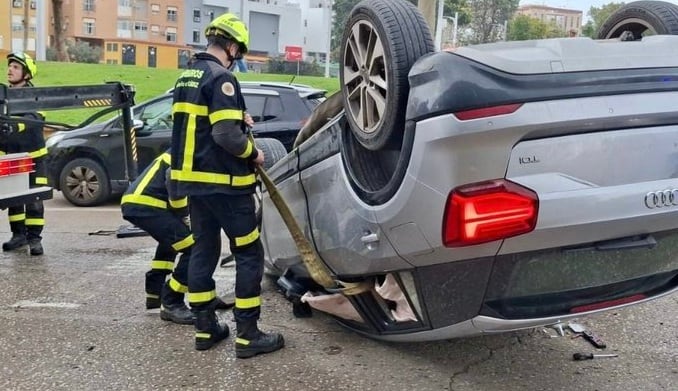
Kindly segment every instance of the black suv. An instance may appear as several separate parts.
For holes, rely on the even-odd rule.
[[[47,140],[48,154],[47,160],[50,183],[56,190],[61,190],[68,201],[77,206],[94,206],[106,202],[112,195],[124,192],[128,185],[125,173],[125,159],[121,117],[119,116],[103,123],[91,125],[76,130],[57,132]],[[305,85],[268,82],[240,82],[248,109],[255,122],[253,130],[255,137],[277,138],[289,152],[297,134],[313,110],[325,97],[326,91],[315,89]],[[139,172],[145,168],[153,159],[170,146],[172,125],[171,108],[173,95],[169,92],[134,107],[134,120],[139,124],[136,133]]]

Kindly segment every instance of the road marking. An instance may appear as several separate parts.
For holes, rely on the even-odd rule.
[[[43,303],[34,301],[26,300],[21,300],[10,306],[13,308],[56,308],[73,309],[78,308],[82,305],[73,303]]]

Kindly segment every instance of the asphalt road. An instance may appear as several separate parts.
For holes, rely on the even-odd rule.
[[[193,350],[193,328],[160,321],[157,311],[145,311],[143,281],[155,244],[149,237],[119,239],[110,234],[124,223],[115,204],[94,208],[74,208],[55,193],[56,199],[46,202],[45,256],[31,257],[25,252],[0,253],[0,389],[9,390],[208,390],[459,390],[480,391],[493,390],[678,390],[678,294],[657,301],[578,320],[605,340],[608,347],[603,353],[616,353],[619,357],[576,362],[571,359],[574,352],[592,352],[596,349],[581,338],[555,337],[552,329],[539,329],[473,338],[414,344],[394,344],[370,340],[339,327],[330,317],[316,312],[312,318],[295,319],[288,303],[267,279],[264,283],[262,329],[282,331],[286,339],[285,350],[247,360],[235,360],[232,337],[206,353]],[[234,274],[233,267],[219,268],[216,275],[220,293],[232,290]],[[5,210],[0,213],[0,240],[10,237]],[[230,311],[221,314],[234,329]]]

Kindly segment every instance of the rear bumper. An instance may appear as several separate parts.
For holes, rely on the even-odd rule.
[[[27,192],[14,195],[11,194],[4,198],[0,199],[0,209],[5,209],[9,207],[27,204],[38,201],[43,200],[51,199],[53,195],[51,187],[44,186],[30,189]]]

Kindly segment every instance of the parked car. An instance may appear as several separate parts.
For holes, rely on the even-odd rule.
[[[94,206],[106,202],[112,195],[121,193],[127,188],[128,182],[125,172],[125,159],[121,117],[119,116],[100,124],[95,124],[77,130],[57,132],[47,139],[49,176],[52,186],[63,193],[67,200],[76,206]],[[255,136],[278,139],[289,151],[296,136],[314,108],[324,99],[325,91],[303,85],[268,82],[241,82],[248,110],[255,122],[253,132]],[[133,117],[143,125],[136,132],[139,171],[143,170],[153,159],[170,146],[172,123],[171,111],[172,95],[169,92],[135,106]]]
[[[262,235],[267,267],[289,296],[334,315],[346,327],[374,338],[395,341],[435,340],[544,326],[661,297],[678,291],[678,173],[675,147],[678,143],[678,35],[656,35],[658,22],[643,23],[641,12],[628,13],[625,19],[613,14],[615,39],[566,38],[485,44],[458,48],[449,52],[434,52],[432,37],[420,12],[406,0],[364,0],[351,11],[342,38],[340,70],[342,111],[267,171],[334,281],[360,283],[373,289],[345,295],[312,279],[268,192],[264,191]],[[650,14],[678,15],[678,5],[641,1]],[[632,41],[618,39],[625,28],[638,32]]]

